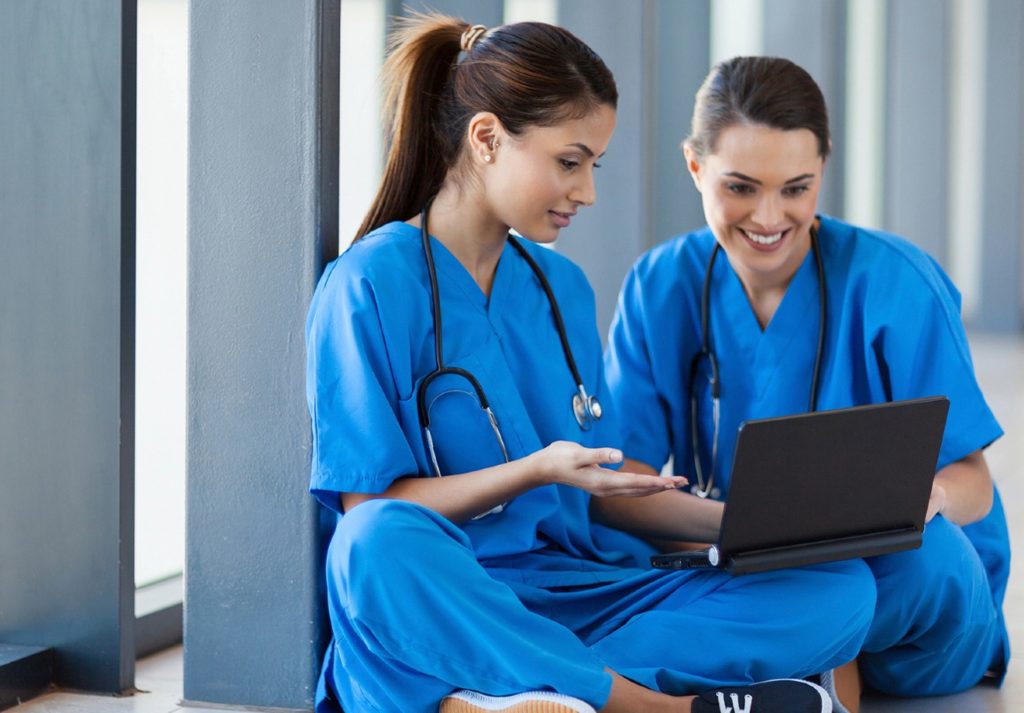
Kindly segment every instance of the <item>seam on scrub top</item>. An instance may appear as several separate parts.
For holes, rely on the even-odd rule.
[[[896,254],[902,262],[917,274],[927,288],[930,296],[938,301],[942,309],[945,324],[950,335],[957,336],[957,325],[963,327],[962,319],[958,313],[955,323],[951,314],[952,310],[948,309],[942,294],[936,288],[931,277],[940,277],[936,274],[931,276],[897,245],[890,241],[882,239],[876,232],[854,226],[851,226],[852,231],[866,234],[885,249]],[[973,365],[966,348],[957,341],[956,350],[962,361],[962,366],[971,366],[973,371]],[[934,259],[922,249],[921,254],[926,261]],[[906,241],[906,238],[890,233],[883,234]],[[942,268],[930,263],[933,271]],[[946,291],[946,297],[952,301],[953,297]]]

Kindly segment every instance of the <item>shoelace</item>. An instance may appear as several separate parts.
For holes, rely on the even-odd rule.
[[[731,706],[726,702],[725,694],[721,692],[717,692],[717,699],[720,713],[752,713],[752,708],[753,696],[749,694],[744,695],[743,705],[741,706],[738,693],[733,693],[729,694]]]

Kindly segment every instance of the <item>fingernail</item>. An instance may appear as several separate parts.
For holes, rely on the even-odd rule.
[[[609,452],[609,462],[619,462],[622,460],[623,456],[622,452],[618,450],[612,449]]]

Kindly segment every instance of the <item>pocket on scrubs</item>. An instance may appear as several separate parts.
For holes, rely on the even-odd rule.
[[[464,473],[504,463],[505,459],[496,434],[470,382],[458,375],[446,374],[432,381],[426,396],[427,407],[434,448],[441,474],[446,475]],[[447,365],[465,369],[481,381],[483,373],[479,362],[472,356]],[[402,410],[417,414],[417,399],[415,391],[413,396],[402,404]],[[501,414],[495,410],[492,396],[487,394],[496,418],[501,429]]]

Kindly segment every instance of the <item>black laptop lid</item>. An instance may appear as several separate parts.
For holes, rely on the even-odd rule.
[[[740,427],[719,546],[722,557],[735,553],[908,528],[922,530],[949,404],[945,396],[920,399],[744,422]]]

